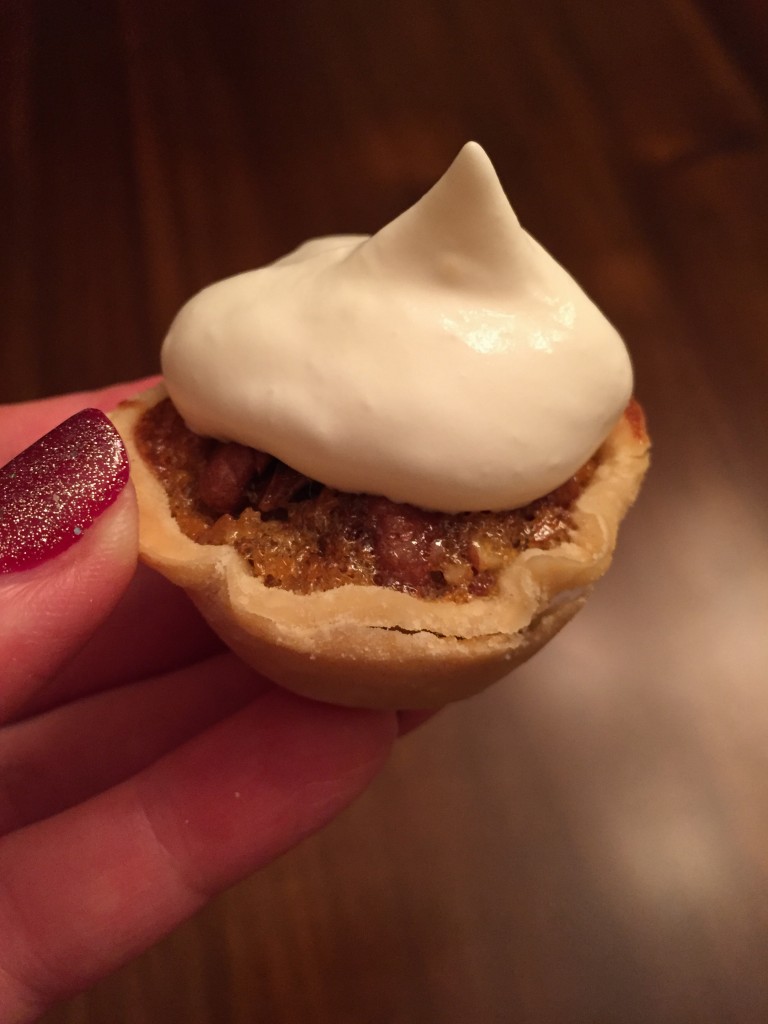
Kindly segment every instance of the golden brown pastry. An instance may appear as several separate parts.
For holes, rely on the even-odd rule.
[[[480,691],[537,652],[580,609],[593,584],[607,570],[614,552],[619,524],[635,498],[648,465],[649,443],[640,407],[633,401],[597,454],[593,475],[571,507],[569,539],[548,549],[532,547],[514,556],[500,572],[495,594],[462,601],[425,599],[384,586],[350,584],[305,595],[267,585],[252,573],[245,559],[227,544],[199,544],[184,534],[170,512],[168,495],[136,443],[137,427],[146,411],[167,397],[163,384],[120,405],[112,416],[128,448],[140,509],[141,554],[144,561],[187,591],[206,619],[236,653],[276,682],[312,698],[355,706],[397,708],[437,707]]]

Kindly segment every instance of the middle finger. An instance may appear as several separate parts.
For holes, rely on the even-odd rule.
[[[272,684],[230,654],[221,654],[186,668],[91,696],[33,718],[7,726],[0,732],[0,835],[64,810],[132,776],[175,747],[274,688]]]
[[[80,697],[179,669],[223,651],[224,645],[207,625],[184,592],[147,567],[140,564],[134,578],[111,615],[76,654],[45,687],[30,697],[23,709],[25,717],[45,711]]]

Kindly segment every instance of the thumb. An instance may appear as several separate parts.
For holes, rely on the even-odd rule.
[[[133,489],[128,483],[128,460],[121,439],[104,413],[88,408],[64,421],[0,470],[0,720],[8,720],[33,695],[78,648],[109,613],[133,575],[137,553],[137,516]]]

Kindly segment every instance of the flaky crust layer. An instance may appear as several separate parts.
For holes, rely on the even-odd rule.
[[[243,558],[229,545],[200,545],[182,533],[171,515],[165,491],[135,446],[135,427],[145,411],[168,395],[161,384],[121,404],[111,415],[126,444],[139,503],[141,558],[188,592],[206,619],[235,652],[271,679],[305,696],[345,705],[380,708],[433,708],[478,692],[537,652],[578,611],[595,581],[607,570],[615,547],[619,523],[634,500],[648,465],[649,443],[640,409],[634,402],[601,448],[599,467],[574,506],[571,540],[550,550],[528,549],[501,573],[497,596],[475,598],[466,604],[430,601],[382,587],[352,584],[307,596],[267,586],[252,576]]]

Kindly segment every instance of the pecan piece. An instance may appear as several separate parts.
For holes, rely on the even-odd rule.
[[[382,585],[404,590],[418,590],[428,584],[435,569],[430,554],[435,532],[435,516],[411,505],[394,503],[384,498],[370,498],[369,503],[369,512],[373,525],[374,549],[378,576]]]
[[[246,488],[253,477],[263,472],[270,460],[270,456],[265,453],[234,442],[220,443],[213,451],[203,468],[198,483],[198,494],[205,505],[218,515],[236,512],[244,505]]]
[[[272,475],[258,499],[257,506],[262,513],[271,512],[284,507],[297,495],[299,491],[311,482],[306,476],[278,461],[275,465]]]

